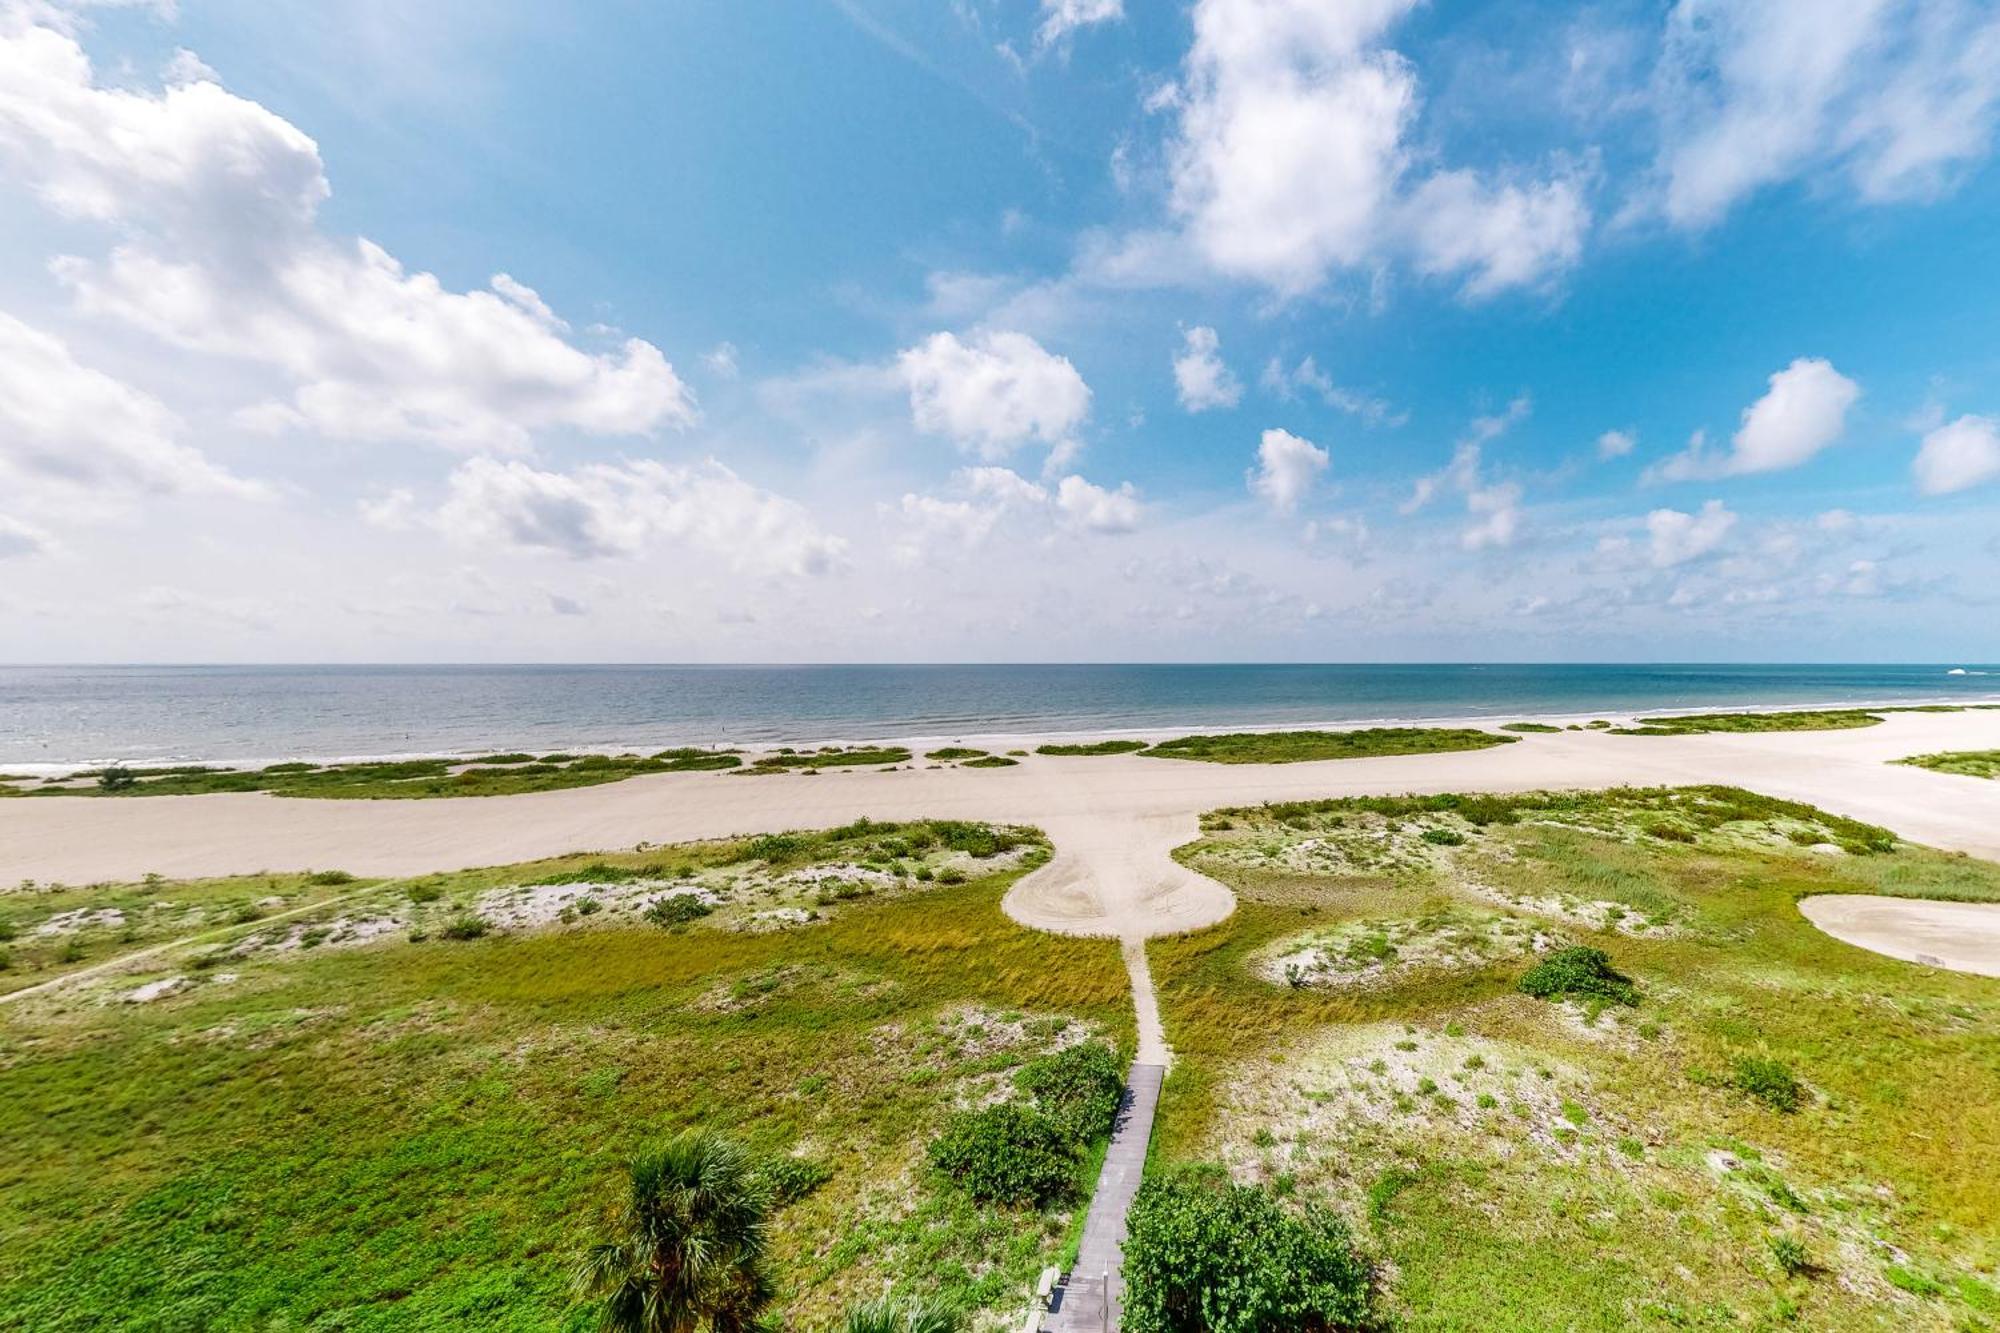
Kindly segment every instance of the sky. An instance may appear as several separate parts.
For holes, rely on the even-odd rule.
[[[0,0],[0,662],[2000,660],[2000,7],[1987,0],[1687,0],[1577,5],[1391,0],[744,0],[728,4]]]

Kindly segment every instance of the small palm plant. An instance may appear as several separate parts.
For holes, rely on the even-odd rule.
[[[578,1295],[595,1307],[598,1327],[608,1333],[748,1333],[758,1327],[776,1292],[764,1265],[768,1218],[773,1206],[770,1186],[747,1152],[732,1140],[707,1131],[688,1131],[630,1163],[630,1196],[615,1218],[612,1237],[589,1251],[574,1276]]]
[[[836,1333],[960,1333],[963,1325],[958,1315],[947,1307],[932,1302],[900,1299],[890,1296],[850,1308]]]

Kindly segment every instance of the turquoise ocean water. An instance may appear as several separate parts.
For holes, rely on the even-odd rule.
[[[464,753],[493,749],[645,749],[685,743],[774,743],[1428,720],[1840,703],[2000,700],[2000,667],[1965,665],[1522,665],[582,666],[344,666],[0,667],[0,764],[30,765],[128,761],[231,761]]]

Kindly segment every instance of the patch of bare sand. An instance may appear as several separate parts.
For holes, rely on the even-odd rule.
[[[1815,927],[1846,943],[1903,961],[2000,978],[2000,904],[1949,902],[1871,895],[1813,895],[1799,901],[1799,910]]]

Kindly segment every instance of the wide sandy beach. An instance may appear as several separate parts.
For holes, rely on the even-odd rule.
[[[709,773],[650,775],[610,785],[520,796],[406,801],[309,800],[242,794],[134,799],[31,799],[0,802],[0,880],[82,883],[136,878],[149,872],[181,877],[311,868],[371,875],[417,874],[588,850],[842,823],[857,818],[951,817],[1037,824],[1050,834],[1058,853],[1050,865],[1015,888],[1007,906],[1020,920],[1045,928],[1134,939],[1211,924],[1232,910],[1226,889],[1179,866],[1169,852],[1194,837],[1202,810],[1264,801],[1372,794],[1719,783],[1737,785],[1881,825],[1912,841],[2000,860],[2000,784],[1891,763],[1919,752],[2000,747],[2000,710],[1889,714],[1881,725],[1851,730],[1633,738],[1586,731],[1528,735],[1515,744],[1475,752],[1271,765],[1223,765],[1131,756],[1076,758],[1034,756],[1006,770],[946,768],[759,776]]]

